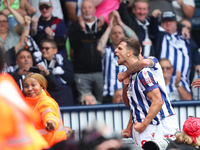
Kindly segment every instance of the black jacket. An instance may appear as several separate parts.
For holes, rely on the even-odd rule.
[[[98,18],[93,25],[91,31],[90,30],[88,26],[86,24],[86,29],[85,31],[81,31],[81,28],[78,22],[79,21],[74,22],[70,25],[69,32],[68,32],[70,43],[71,48],[74,50],[74,56],[73,60],[74,70],[75,73],[86,73],[101,72],[102,70],[102,65],[101,60],[102,58],[100,53],[98,52],[97,47],[98,41],[107,28],[107,24],[105,22],[100,31],[97,30],[97,28]]]
[[[139,24],[137,23],[136,18],[134,14],[130,14],[128,11],[128,7],[126,6],[129,5],[122,2],[120,5],[119,9],[118,10],[119,13],[123,22],[133,30],[136,34],[139,40],[140,45],[142,46],[142,44],[144,36],[145,33],[142,30]],[[151,18],[145,18],[147,19],[149,23],[148,30],[149,37],[151,40],[156,38],[156,37],[158,33],[158,19],[153,17],[149,17]],[[155,56],[155,52],[153,47],[152,45],[150,56]],[[142,56],[143,54],[144,50],[143,52],[142,50]]]

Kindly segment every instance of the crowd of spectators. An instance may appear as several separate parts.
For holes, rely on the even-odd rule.
[[[81,104],[87,104],[82,97],[88,94],[94,97],[94,101],[90,104],[119,103],[124,101],[120,99],[115,101],[115,94],[121,91],[123,84],[118,81],[117,74],[126,70],[125,66],[118,66],[114,51],[123,36],[134,38],[140,42],[142,55],[146,57],[153,56],[162,60],[161,64],[166,81],[169,97],[174,97],[170,100],[191,100],[193,95],[190,84],[193,80],[195,72],[200,73],[200,55],[197,45],[191,35],[192,25],[190,21],[194,13],[195,7],[195,1],[193,0],[189,3],[185,0],[170,1],[166,0],[159,1],[153,0],[117,0],[113,1],[97,0],[80,0],[76,1],[72,0],[59,1],[59,4],[53,0],[39,0],[35,1],[27,0],[1,0],[0,27],[0,45],[5,49],[5,63],[3,72],[7,72],[12,75],[23,92],[22,83],[27,74],[35,71],[43,75],[48,82],[47,90],[54,99],[62,106]],[[164,8],[162,4],[166,4]],[[31,69],[36,66],[36,69]],[[176,93],[175,98],[173,93]]]

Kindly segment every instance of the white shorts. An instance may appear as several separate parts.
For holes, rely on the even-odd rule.
[[[171,115],[173,116],[169,116],[165,118],[164,118],[161,120],[163,128],[163,134],[165,138],[168,138],[173,136],[175,132],[179,131],[179,128],[177,119],[176,115]]]
[[[146,128],[142,133],[140,133],[136,131],[135,132],[134,125],[133,126],[132,134],[133,138],[133,139],[138,146],[142,147],[144,144],[144,143],[153,139],[162,139],[164,138],[163,131],[162,123],[158,124],[160,125],[155,125],[149,124]]]

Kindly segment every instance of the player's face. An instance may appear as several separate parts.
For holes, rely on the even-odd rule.
[[[120,42],[121,38],[125,36],[123,30],[119,25],[115,25],[112,29],[110,36],[110,38],[112,41],[113,45],[118,45]]]
[[[176,21],[170,20],[166,20],[162,22],[161,23],[162,28],[163,27],[165,31],[171,34],[175,33],[177,30],[177,25]]]
[[[126,42],[121,42],[115,50],[116,55],[118,58],[118,62],[117,60],[118,64],[119,65],[124,65],[128,58],[127,53],[128,55],[128,51],[126,49]]]
[[[170,62],[166,60],[162,60],[161,62],[160,60],[160,64],[163,71],[163,75],[165,79],[171,79],[171,77],[173,72],[173,68],[170,63]]]
[[[41,91],[42,91],[42,87],[41,86],[36,79],[35,79],[31,77],[29,78],[28,78],[25,80],[23,85],[23,89],[25,96],[32,98],[36,97],[36,96],[40,95]]]
[[[135,8],[133,8],[133,12],[138,20],[142,22],[144,21],[148,14],[149,9],[148,8],[148,3],[144,2],[137,2]]]

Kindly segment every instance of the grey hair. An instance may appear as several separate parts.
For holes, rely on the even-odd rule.
[[[95,104],[99,104],[98,103],[95,97],[92,93],[86,93],[82,94],[80,102],[82,105],[85,97],[85,96],[89,96],[88,95],[93,97],[95,101]]]

